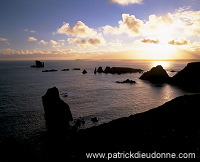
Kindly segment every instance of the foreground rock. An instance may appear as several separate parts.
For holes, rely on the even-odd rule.
[[[196,95],[192,95],[182,96],[174,99],[157,108],[151,110],[140,114],[133,115],[129,117],[121,118],[99,126],[86,129],[78,132],[78,134],[70,139],[74,149],[69,152],[71,158],[78,159],[86,159],[86,153],[91,152],[98,152],[111,153],[124,152],[128,153],[131,151],[132,153],[140,151],[142,153],[151,153],[155,152],[160,153],[166,152],[167,153],[187,153],[196,153],[196,158],[200,158],[200,137],[199,135],[200,129],[199,125],[200,121],[200,95],[198,94]]]
[[[188,63],[186,67],[182,70],[172,77],[171,82],[172,83],[177,85],[186,86],[193,86],[200,85],[200,62],[191,62],[193,63]]]
[[[140,79],[145,80],[147,80],[155,83],[159,83],[168,82],[170,78],[166,71],[165,71],[161,65],[159,65],[157,66],[152,68],[151,70],[144,73],[143,74],[140,78]]]
[[[35,63],[35,65],[30,66],[32,67],[36,67],[37,68],[44,67],[44,62],[43,62],[36,60]]]
[[[62,100],[60,98],[58,90],[56,87],[55,87],[48,89],[46,93],[42,98],[45,113],[45,117],[47,129],[49,134],[51,135],[62,136],[68,134],[70,128],[69,121],[71,121],[73,120],[72,115],[70,110],[69,105]]]

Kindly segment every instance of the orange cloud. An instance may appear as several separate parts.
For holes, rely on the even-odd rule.
[[[142,39],[141,42],[146,43],[148,43],[157,44],[161,42],[157,39],[156,40],[150,39]]]
[[[9,40],[6,38],[0,38],[0,42],[4,42],[5,43],[8,45],[10,45]]]
[[[70,38],[66,41],[69,41],[67,42],[71,44],[86,45],[101,45],[105,43],[105,40],[102,38],[95,38],[81,39],[74,38]]]
[[[40,39],[39,44],[46,45],[49,43],[43,40],[41,40]]]
[[[33,41],[37,41],[37,38],[33,37],[29,37],[28,36],[27,41],[32,42]]]
[[[188,43],[188,41],[186,40],[180,39],[182,40],[172,40],[168,42],[170,45],[187,45]]]
[[[57,33],[61,34],[65,34],[69,36],[83,37],[87,37],[96,36],[97,34],[97,33],[94,29],[90,28],[83,23],[84,22],[78,21],[75,25],[74,27],[70,27],[69,24],[70,23],[64,23],[62,27],[61,25],[61,27],[57,29]]]

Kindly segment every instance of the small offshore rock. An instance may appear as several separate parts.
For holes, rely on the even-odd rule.
[[[37,68],[44,67],[44,62],[43,62],[36,60],[35,63],[35,65],[30,66],[32,67],[36,67]]]
[[[84,69],[82,73],[85,74],[88,72]]]

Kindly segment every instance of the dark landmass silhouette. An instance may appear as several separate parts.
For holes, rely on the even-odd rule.
[[[200,139],[199,135],[200,129],[199,125],[200,121],[200,94],[196,94],[194,95],[185,95],[174,99],[158,107],[143,113],[132,115],[128,117],[120,118],[107,123],[78,131],[71,128],[71,133],[63,138],[63,135],[56,131],[57,135],[56,138],[49,138],[49,135],[45,133],[38,138],[32,140],[32,144],[24,145],[19,144],[16,140],[10,139],[6,141],[0,146],[0,151],[4,154],[0,158],[4,160],[36,161],[67,160],[86,160],[86,153],[101,153],[134,152],[151,153],[155,152],[162,153],[195,153],[195,158],[200,159]]]
[[[178,85],[184,86],[188,86],[192,85],[192,86],[196,85],[200,85],[200,62],[191,62],[193,63],[188,63],[186,67],[171,78],[170,83],[172,83]]]
[[[86,159],[85,153],[90,152],[112,152],[116,152],[130,151],[135,152],[139,151],[147,153],[153,153],[154,151],[162,153],[163,152],[186,153],[196,153],[196,158],[199,158],[200,154],[200,139],[199,135],[200,129],[199,125],[200,119],[200,93],[195,95],[187,95],[176,98],[156,108],[143,113],[138,114],[114,120],[108,123],[97,126],[83,130],[80,130],[76,135],[71,137],[69,147],[71,148],[69,154],[68,158],[79,159]]]
[[[169,77],[165,69],[160,65],[157,66],[152,68],[151,70],[144,73],[142,75],[140,78],[140,79],[145,80],[147,80],[153,83],[167,83],[179,86],[180,87],[187,90],[196,91],[198,92],[200,89],[200,62],[190,62],[192,63],[188,63],[186,67],[182,70],[178,72],[173,77]]]

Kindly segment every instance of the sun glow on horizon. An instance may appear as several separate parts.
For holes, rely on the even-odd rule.
[[[160,65],[164,68],[168,68],[170,66],[170,62],[168,61],[153,61],[151,66],[153,67],[157,67],[155,66]]]
[[[174,46],[166,44],[149,44],[147,48],[145,48],[145,50],[148,55],[147,59],[156,60],[174,59],[174,56],[173,56],[176,51],[176,48]]]

